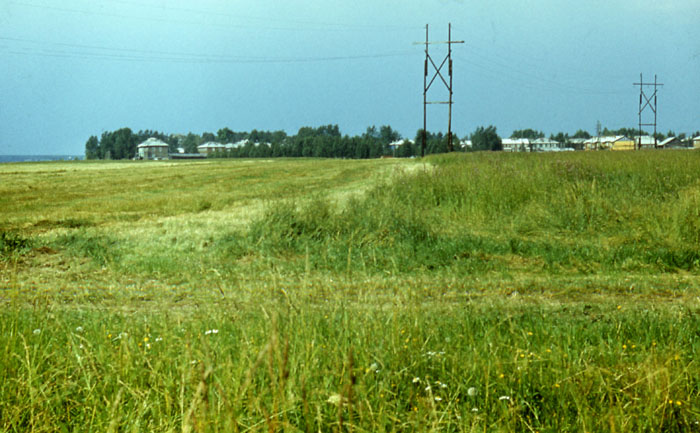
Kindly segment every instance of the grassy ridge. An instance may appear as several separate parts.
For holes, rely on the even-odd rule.
[[[416,171],[398,181],[380,185],[364,198],[344,207],[334,206],[321,199],[302,205],[284,204],[270,210],[264,219],[253,225],[251,236],[257,240],[256,247],[268,247],[275,251],[311,249],[317,253],[313,265],[339,271],[349,261],[365,259],[362,264],[383,271],[388,269],[398,272],[444,269],[457,273],[520,272],[583,274],[620,272],[647,273],[697,271],[700,266],[700,185],[697,172],[700,155],[690,152],[669,152],[652,154],[626,153],[551,155],[512,155],[484,154],[441,157],[430,159],[436,167]]]
[[[0,429],[11,431],[557,431],[694,431],[700,429],[698,262],[700,155],[693,152],[599,153],[544,155],[473,154],[432,157],[426,163],[413,161],[216,161],[212,163],[101,163],[13,164],[0,167],[0,195],[8,206],[0,218],[0,301],[0,346],[9,354],[0,361]]]

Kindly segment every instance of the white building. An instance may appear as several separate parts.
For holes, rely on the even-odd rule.
[[[166,143],[156,138],[152,137],[137,146],[138,159],[145,159],[152,160],[167,159],[169,154],[169,145]]]
[[[516,139],[510,138],[505,138],[501,140],[504,152],[526,152],[530,151],[530,140],[526,138],[520,138]]]
[[[224,145],[220,143],[214,142],[207,142],[202,144],[197,147],[199,153],[201,154],[208,155],[212,154],[216,152],[223,151],[226,149]]]

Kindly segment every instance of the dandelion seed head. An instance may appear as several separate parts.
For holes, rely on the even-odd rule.
[[[468,387],[467,394],[471,397],[473,397],[477,395],[478,391],[475,387],[470,387],[469,389]]]

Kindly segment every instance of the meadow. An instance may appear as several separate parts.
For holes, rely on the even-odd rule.
[[[88,161],[0,164],[0,348],[0,431],[214,432],[301,431],[581,432],[700,431],[700,155],[690,150],[543,154],[474,153],[434,156],[421,160],[334,160],[306,159],[128,162]]]

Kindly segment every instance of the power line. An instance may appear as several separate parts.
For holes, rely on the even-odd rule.
[[[538,82],[547,85],[551,88],[553,86],[567,91],[584,94],[610,95],[615,94],[627,94],[618,90],[605,90],[568,84],[549,78],[543,77],[535,72],[527,69],[522,66],[518,67],[493,60],[485,56],[472,52],[473,55],[480,58],[484,62],[494,66],[487,66],[483,63],[479,63],[469,58],[457,55],[458,58],[466,63],[483,69],[493,73],[495,71],[517,83],[529,83]]]
[[[233,18],[247,20],[253,20],[267,22],[275,22],[297,24],[308,26],[324,27],[324,30],[339,30],[343,31],[348,30],[407,30],[414,31],[419,26],[394,25],[380,24],[382,25],[337,23],[302,20],[277,19],[269,17],[263,17],[247,15],[234,14],[217,11],[161,5],[151,5],[139,2],[124,0],[111,0],[106,3],[113,3],[143,7],[147,7],[155,9],[168,10],[207,15],[211,15],[219,17],[223,16]]]
[[[295,57],[227,56],[212,54],[150,50],[55,42],[51,42],[0,36],[0,40],[35,45],[40,47],[15,47],[7,51],[12,54],[45,57],[93,59],[157,63],[184,63],[207,64],[253,64],[330,62],[352,60],[363,60],[412,56],[416,54],[412,51],[402,51],[339,56]],[[49,49],[41,48],[40,45],[48,45]]]
[[[118,3],[130,5],[148,6],[153,8],[206,15],[217,17],[235,18],[238,23],[217,23],[157,17],[152,15],[145,16],[129,15],[118,13],[80,9],[16,1],[9,2],[13,5],[65,13],[133,20],[141,20],[174,24],[183,24],[231,29],[232,26],[237,29],[288,31],[357,31],[362,30],[385,31],[389,30],[414,31],[418,27],[412,26],[378,25],[333,23],[326,23],[298,20],[285,20],[232,14],[188,8],[182,8],[170,6],[151,6],[132,2],[115,0],[111,3]],[[269,25],[270,22],[287,23],[292,25],[282,27]],[[262,21],[262,24],[249,24],[249,20]]]

